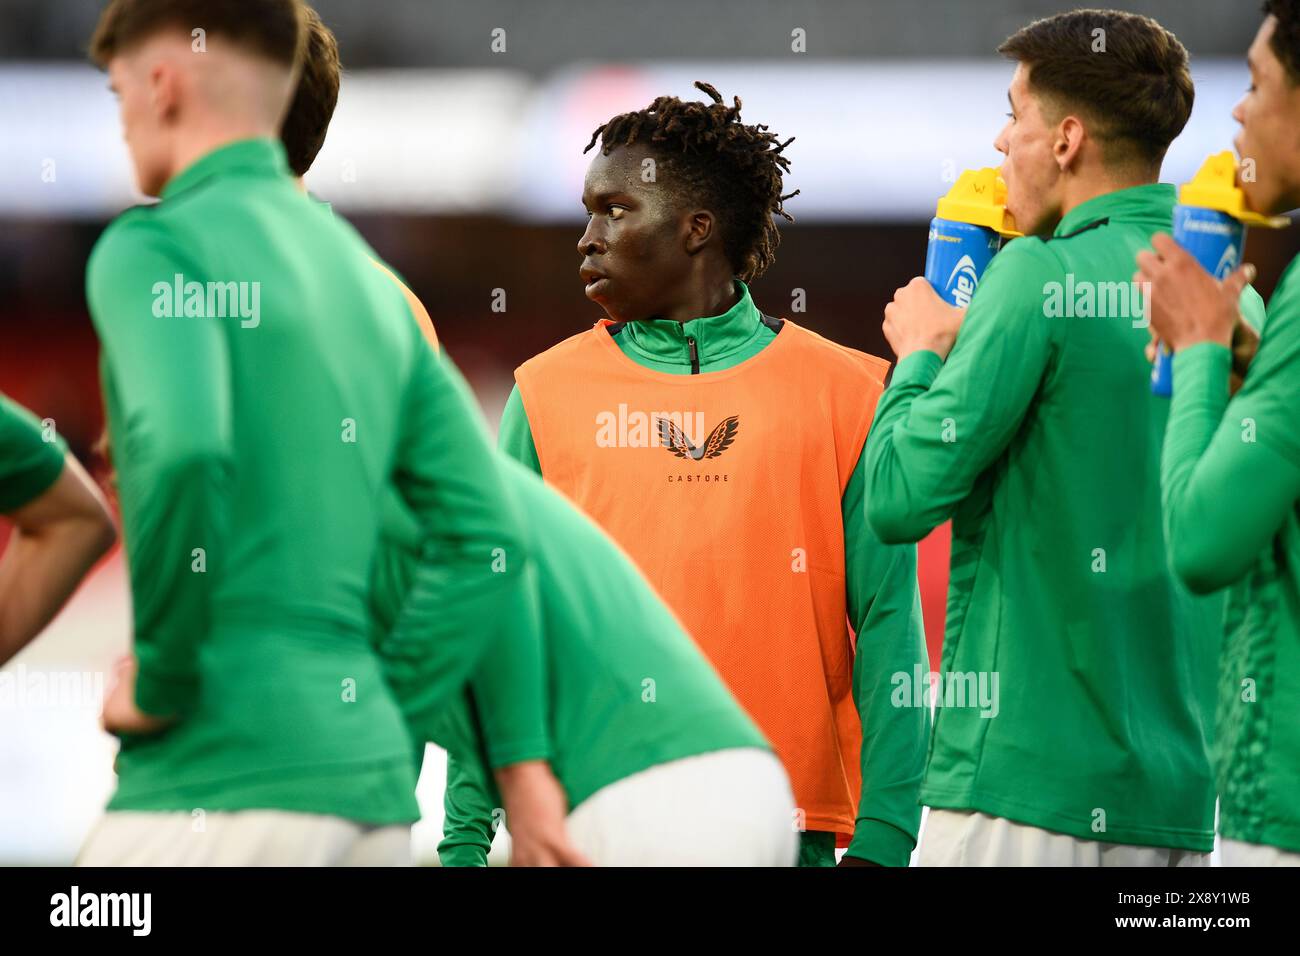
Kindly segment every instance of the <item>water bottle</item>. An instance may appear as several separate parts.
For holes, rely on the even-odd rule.
[[[1173,237],[1185,249],[1215,278],[1221,280],[1237,269],[1242,260],[1247,223],[1277,228],[1290,223],[1285,217],[1265,217],[1246,209],[1244,195],[1236,183],[1236,162],[1232,151],[1224,151],[1207,159],[1194,178],[1180,189],[1179,202],[1174,208]],[[1172,394],[1172,354],[1161,344],[1152,371],[1152,392],[1166,398]]]
[[[944,300],[957,307],[967,308],[984,272],[1001,245],[1004,237],[1020,236],[1005,208],[1006,186],[994,168],[964,171],[954,186],[938,203],[935,217],[930,225],[924,276]]]

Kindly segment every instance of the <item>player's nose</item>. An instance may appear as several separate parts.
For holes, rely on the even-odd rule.
[[[994,149],[1004,155],[1008,154],[1009,147],[1008,138],[1008,128],[1004,126],[999,132],[993,143]]]
[[[603,238],[599,234],[594,215],[589,221],[577,245],[577,252],[584,257],[604,252],[605,246]]]

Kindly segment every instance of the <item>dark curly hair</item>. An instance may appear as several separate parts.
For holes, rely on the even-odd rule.
[[[617,115],[594,131],[584,153],[593,148],[599,138],[604,156],[621,146],[643,143],[672,176],[673,187],[689,200],[706,205],[718,216],[724,250],[737,277],[746,282],[762,275],[772,263],[781,238],[773,216],[793,221],[782,205],[800,191],[782,195],[783,174],[789,172],[790,162],[782,153],[795,137],[782,142],[762,124],[746,125],[740,121],[741,101],[737,96],[729,107],[714,87],[698,80],[694,86],[709,96],[713,103],[683,101],[673,96],[659,96],[646,109]]]
[[[1289,82],[1294,86],[1300,83],[1300,0],[1266,0],[1263,6],[1263,13],[1276,17],[1277,21],[1276,27],[1270,42],[1271,49],[1285,68]]]

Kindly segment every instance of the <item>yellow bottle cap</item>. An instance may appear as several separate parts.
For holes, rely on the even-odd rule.
[[[1007,188],[996,168],[987,167],[979,169],[964,171],[949,192],[938,201],[936,213],[939,218],[990,228],[1003,236],[1016,237],[1024,235],[1016,230],[1014,220],[1005,207]]]
[[[1228,214],[1244,224],[1274,228],[1281,228],[1290,225],[1290,221],[1286,216],[1269,217],[1248,209],[1244,193],[1237,184],[1236,176],[1237,162],[1234,154],[1230,149],[1208,157],[1193,179],[1181,187],[1179,193],[1179,202],[1184,205],[1210,209]]]

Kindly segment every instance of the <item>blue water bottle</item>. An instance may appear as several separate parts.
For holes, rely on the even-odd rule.
[[[995,168],[964,171],[946,197],[940,199],[930,227],[924,275],[941,297],[950,304],[963,308],[968,307],[984,271],[1001,246],[1003,237],[1018,235],[1005,208],[1006,187]]]
[[[1220,281],[1237,269],[1242,260],[1247,223],[1279,228],[1290,222],[1284,217],[1265,217],[1246,209],[1243,193],[1236,184],[1236,162],[1232,151],[1225,151],[1208,158],[1193,179],[1179,190],[1179,203],[1174,207],[1173,238],[1193,255],[1203,268]],[[1161,344],[1152,371],[1152,393],[1167,397],[1172,394],[1172,354]]]

